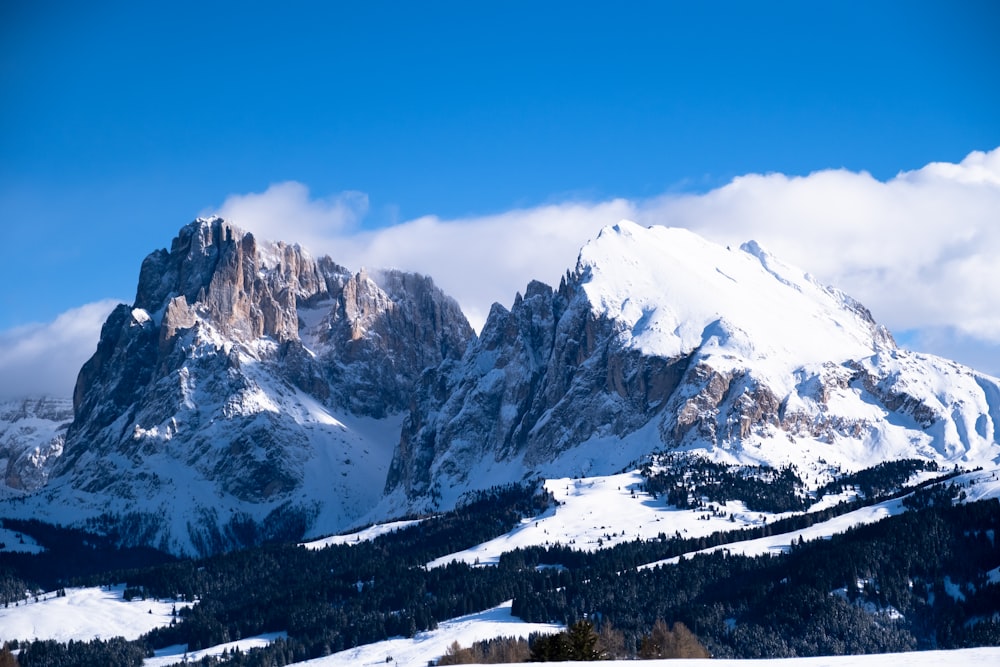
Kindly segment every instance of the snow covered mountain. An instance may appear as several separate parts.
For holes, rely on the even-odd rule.
[[[260,241],[219,218],[198,220],[182,229],[170,248],[151,253],[142,264],[134,305],[120,305],[105,322],[96,353],[80,370],[73,401],[75,417],[43,493],[19,504],[15,513],[118,531],[126,542],[151,544],[176,553],[206,553],[278,537],[297,538],[307,531],[331,532],[349,525],[378,501],[402,415],[420,373],[448,358],[460,358],[474,333],[456,304],[423,276],[392,271],[352,273],[326,257],[314,260],[298,246]]]
[[[423,276],[392,271],[351,272],[327,257],[313,259],[300,246],[260,241],[220,218],[198,220],[182,229],[170,248],[151,253],[142,264],[135,303],[118,307],[105,323],[97,351],[80,371],[73,402],[74,419],[64,435],[40,433],[32,469],[7,447],[7,492],[21,497],[0,506],[0,515],[27,516],[115,532],[127,543],[154,545],[175,553],[202,554],[272,539],[317,536],[408,513],[453,507],[467,491],[525,479],[605,476],[637,468],[657,451],[697,452],[722,464],[794,466],[813,489],[840,473],[903,457],[969,467],[1000,464],[1000,381],[943,359],[901,350],[861,304],[780,261],[751,241],[738,249],[720,247],[684,230],[619,223],[588,244],[557,289],[532,281],[509,310],[496,304],[478,338],[454,302]]]
[[[901,349],[861,304],[774,258],[752,241],[735,250],[715,245],[686,230],[623,223],[607,228],[582,250],[575,270],[567,274],[557,290],[533,281],[510,310],[495,305],[479,338],[461,361],[448,361],[422,383],[415,409],[408,415],[387,479],[387,506],[450,506],[466,489],[528,478],[605,475],[634,466],[649,452],[667,450],[698,451],[718,461],[735,464],[795,465],[816,485],[838,470],[857,470],[890,459],[913,458],[963,466],[996,464],[1000,450],[1000,382],[950,361]]]
[[[8,494],[15,495],[20,492],[37,490],[46,484],[51,469],[63,450],[65,431],[73,417],[72,402],[67,399],[38,397],[29,399],[7,401],[0,404],[0,469],[2,476],[0,487],[0,498]]]

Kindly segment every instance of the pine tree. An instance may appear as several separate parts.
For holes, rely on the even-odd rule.
[[[597,660],[600,656],[597,646],[599,639],[592,623],[586,620],[580,620],[568,629],[569,660]]]

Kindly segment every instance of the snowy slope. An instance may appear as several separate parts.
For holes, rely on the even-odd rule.
[[[611,547],[624,542],[653,540],[659,536],[692,538],[705,537],[711,534],[771,523],[792,514],[748,511],[742,502],[711,503],[718,513],[705,509],[678,509],[667,504],[663,497],[655,498],[639,489],[644,481],[638,471],[603,477],[548,479],[544,486],[554,497],[557,505],[538,516],[522,520],[521,524],[504,535],[462,551],[443,556],[428,563],[428,567],[439,567],[454,561],[484,565],[495,564],[502,554],[518,548],[559,544],[585,551]],[[792,541],[801,537],[808,540],[826,537],[843,532],[854,526],[872,523],[905,511],[900,498],[862,508],[794,532],[720,546],[705,551],[723,550],[752,556],[787,551]],[[1000,467],[958,476],[949,482],[962,486],[969,502],[990,498],[1000,498]],[[826,496],[808,511],[817,511],[849,497]],[[916,476],[913,481],[920,481],[924,476]],[[676,562],[676,558],[662,563]]]
[[[98,588],[69,588],[64,597],[57,597],[52,591],[40,596],[37,602],[32,598],[15,606],[0,607],[0,637],[7,640],[53,639],[63,643],[72,640],[108,639],[118,636],[135,639],[154,628],[169,625],[173,610],[183,606],[170,601],[145,600],[137,599],[127,602],[123,599],[124,585],[110,589]]]
[[[349,649],[326,657],[308,661],[301,664],[328,667],[354,667],[362,665],[391,664],[400,667],[412,665],[426,666],[432,660],[441,657],[453,642],[469,647],[473,642],[500,637],[522,637],[526,639],[533,633],[553,633],[564,629],[558,625],[523,622],[510,614],[511,601],[492,609],[442,622],[436,630],[417,633],[412,639],[397,638]]]
[[[11,552],[30,553],[34,554],[41,553],[44,549],[32,536],[13,530],[6,528],[0,528],[0,552]]]
[[[352,272],[325,257],[315,259],[299,246],[260,240],[221,218],[199,219],[181,229],[169,248],[152,252],[142,263],[134,304],[118,306],[106,320],[96,352],[80,371],[71,409],[75,416],[50,463],[39,465],[38,481],[21,485],[34,494],[19,502],[0,505],[0,514],[117,532],[126,544],[144,544],[182,555],[203,555],[272,540],[291,541],[334,533],[358,524],[379,500],[413,387],[427,367],[461,355],[473,332],[456,304],[426,277],[396,271]],[[0,420],[0,464],[5,456],[3,424]]]
[[[737,250],[715,245],[686,230],[641,226],[625,221],[605,229],[582,250],[576,267],[556,290],[535,282],[507,309],[495,306],[480,336],[460,363],[440,367],[405,424],[389,473],[383,513],[451,507],[466,489],[539,477],[605,476],[636,467],[649,453],[666,450],[692,451],[726,464],[796,466],[815,486],[838,474],[870,467],[887,460],[914,458],[949,466],[993,466],[1000,462],[1000,381],[950,361],[901,349],[860,303],[777,259],[750,241]]]
[[[0,402],[0,498],[12,496],[16,497],[39,488],[45,484],[51,470],[63,449],[66,428],[73,417],[72,402],[67,399],[47,397]]]
[[[889,654],[760,660],[717,659],[709,660],[677,659],[641,661],[644,667],[738,667],[993,667],[1000,662],[1000,646],[950,651],[932,651]],[[521,663],[527,665],[562,665],[566,667],[606,667],[610,665],[635,665],[634,661],[578,661],[573,662]],[[425,667],[432,658],[429,652],[408,652],[406,660],[389,663],[402,667]],[[373,660],[366,662],[322,662],[331,658],[324,658],[302,664],[321,665],[384,665],[386,661]],[[387,644],[384,649],[390,651],[399,645]]]
[[[177,645],[154,651],[154,657],[143,660],[143,667],[168,667],[172,665],[195,663],[207,657],[218,656],[235,651],[246,652],[252,649],[266,646],[278,639],[287,638],[287,633],[281,632],[275,632],[242,639],[202,649],[188,652],[187,645]]]
[[[685,558],[698,554],[704,554],[724,551],[731,554],[751,556],[774,555],[788,552],[793,541],[801,539],[808,541],[825,538],[844,532],[853,527],[877,522],[888,517],[898,515],[906,511],[901,500],[897,499],[863,508],[802,529],[786,533],[709,548],[699,551],[684,554]],[[678,563],[680,556],[647,564],[645,568]]]
[[[422,519],[406,520],[377,524],[361,530],[345,534],[326,537],[305,543],[301,545],[308,549],[319,550],[331,545],[349,545],[373,540],[378,537],[418,524]]]
[[[298,521],[307,535],[323,535],[343,529],[364,514],[378,500],[402,415],[376,419],[348,414],[333,415],[334,411],[270,371],[266,360],[271,344],[235,345],[223,339],[212,327],[206,325],[191,333],[189,358],[176,371],[183,397],[167,418],[157,422],[146,421],[156,410],[141,411],[133,416],[130,442],[142,459],[117,452],[87,451],[77,457],[73,473],[113,480],[110,486],[91,492],[86,485],[69,483],[73,478],[57,480],[45,493],[9,510],[8,515],[25,515],[63,523],[81,522],[103,513],[139,517],[148,530],[160,535],[152,544],[173,553],[194,554],[214,551],[213,536],[224,546],[226,531],[238,530],[241,523],[254,522],[266,529],[269,524]],[[228,359],[236,359],[242,373],[227,386],[225,378],[203,377],[198,361],[223,349]],[[275,465],[276,447],[281,446],[281,467]],[[236,463],[241,469],[227,472]]]
[[[638,490],[644,481],[637,471],[602,477],[568,478],[546,480],[545,487],[553,496],[557,505],[539,516],[523,520],[520,525],[505,535],[463,551],[441,557],[429,563],[430,567],[442,566],[454,560],[468,563],[494,564],[503,553],[522,547],[556,544],[568,545],[583,551],[591,551],[625,542],[656,539],[661,533],[671,537],[678,533],[685,537],[699,537],[722,531],[760,524],[766,519],[773,519],[777,515],[747,511],[743,503],[736,501],[718,506],[734,516],[734,522],[705,511],[681,510],[668,506],[663,498],[657,499]]]
[[[716,245],[685,229],[661,227],[644,228],[627,220],[606,229],[581,251],[577,271],[584,275],[583,287],[596,315],[616,320],[623,328],[621,335],[626,344],[650,356],[677,357],[700,347],[718,370],[752,358],[765,362],[767,374],[783,378],[798,366],[815,363],[836,362],[869,356],[890,338],[846,295],[825,287],[762,250],[752,241],[735,250]]]

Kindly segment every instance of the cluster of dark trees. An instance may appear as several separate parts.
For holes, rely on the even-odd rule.
[[[624,634],[605,619],[598,631],[590,620],[579,620],[563,632],[547,635],[541,635],[531,638],[528,660],[536,662],[583,661],[625,659],[653,659],[710,658],[711,654],[685,625],[679,622],[671,625],[658,618],[648,635],[642,637],[637,651],[628,646]]]
[[[514,614],[528,621],[565,623],[568,632],[529,640],[529,656],[578,655],[613,644],[622,656],[659,655],[667,646],[702,646],[716,656],[757,657],[858,653],[1000,644],[1000,585],[988,581],[984,573],[1000,566],[1000,501],[954,504],[964,490],[952,485],[926,486],[910,499],[911,511],[829,539],[806,543],[796,539],[786,554],[748,558],[720,551],[681,559],[677,564],[639,570],[637,566],[712,546],[798,529],[856,507],[856,503],[697,540],[665,535],[588,553],[557,545],[522,549],[504,555],[496,566],[480,567],[459,563],[428,570],[425,563],[507,532],[523,518],[538,515],[554,501],[536,485],[502,487],[477,496],[458,509],[372,541],[311,551],[295,545],[270,545],[193,561],[174,561],[58,581],[58,585],[127,583],[129,595],[174,599],[178,605],[175,621],[132,642],[22,643],[21,665],[84,665],[88,651],[103,651],[100,665],[133,665],[135,657],[172,644],[186,644],[192,650],[263,633],[285,631],[287,638],[260,649],[205,659],[201,665],[288,664],[394,636],[411,636],[449,618],[480,611],[512,599]],[[26,572],[13,568],[10,575],[31,581]]]
[[[664,453],[640,468],[644,479],[644,490],[656,497],[663,496],[668,504],[683,509],[703,506],[707,502],[725,503],[728,499],[742,501],[752,511],[776,513],[802,511],[808,506],[806,488],[793,465],[777,469],[767,466],[732,466],[712,461],[702,456],[680,453]]]
[[[703,507],[708,503],[724,503],[729,500],[742,501],[750,511],[777,513],[805,511],[811,501],[805,485],[794,466],[775,468],[767,466],[732,466],[715,462],[699,455],[672,452],[658,455],[640,469],[644,479],[642,490],[665,500],[669,504],[682,509]],[[873,502],[889,498],[904,492],[910,479],[919,471],[939,472],[938,463],[913,459],[884,462],[866,469],[841,475],[818,489],[814,494],[816,499],[850,490],[857,492],[863,501]]]
[[[51,640],[37,640],[21,644],[19,656],[12,664],[24,666],[35,665],[55,666],[70,665],[77,667],[105,667],[110,665],[130,667],[141,667],[147,654],[145,646],[139,642],[131,642],[119,637],[106,640],[96,639],[88,641],[70,641],[64,644]],[[15,641],[14,648],[18,647]]]
[[[599,638],[592,623],[586,620],[579,620],[565,631],[555,634],[538,636],[531,645],[530,660],[537,662],[579,661],[592,661],[607,657],[599,644]]]
[[[0,566],[0,602],[5,606],[16,604],[20,601],[25,600],[30,594],[32,590],[27,582],[16,574],[16,570],[14,570]]]
[[[32,536],[46,550],[38,554],[4,551],[0,552],[0,603],[10,605],[24,599],[30,591],[41,589],[51,591],[65,586],[74,581],[112,571],[141,567],[147,567],[177,560],[168,554],[146,547],[121,548],[112,537],[94,534],[78,529],[56,526],[31,519],[27,520],[6,518],[0,521],[4,528]]]
[[[817,490],[816,494],[819,499],[828,494],[836,494],[853,489],[863,497],[869,499],[888,497],[898,493],[905,487],[909,479],[915,474],[922,471],[939,472],[939,465],[932,461],[923,461],[916,459],[902,459],[893,461],[887,461],[863,470],[842,475]]]

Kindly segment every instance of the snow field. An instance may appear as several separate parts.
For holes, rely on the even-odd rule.
[[[350,545],[370,541],[380,536],[392,533],[419,523],[423,520],[419,519],[392,522],[374,525],[356,532],[322,538],[318,540],[308,542],[301,544],[308,549],[317,550],[333,545]]]
[[[661,532],[668,537],[697,538],[750,526],[759,526],[790,515],[748,511],[742,502],[712,503],[718,512],[701,509],[680,510],[637,490],[644,480],[638,470],[605,477],[547,479],[545,486],[554,496],[559,505],[536,517],[522,520],[521,524],[506,534],[476,546],[438,558],[428,563],[428,567],[444,566],[453,561],[484,565],[496,564],[503,553],[522,547],[562,544],[587,551],[610,547],[623,542],[656,539]],[[800,530],[706,549],[710,552],[724,549],[734,554],[757,555],[787,551],[792,540],[827,538],[857,525],[869,524],[905,511],[900,498],[863,508]],[[1000,497],[1000,470],[994,469],[960,475],[949,482],[963,487],[969,501]],[[826,508],[832,500],[825,498],[812,509]],[[677,560],[650,563],[647,568]]]
[[[143,667],[168,667],[177,663],[196,662],[205,657],[218,656],[226,652],[236,649],[242,652],[246,652],[251,649],[263,647],[268,645],[277,639],[287,637],[287,633],[279,632],[261,635],[219,645],[196,651],[187,652],[186,645],[177,645],[156,651],[154,657],[144,660]]]
[[[950,651],[932,651],[890,654],[882,654],[761,660],[714,659],[709,660],[679,659],[640,661],[532,663],[521,664],[542,664],[550,666],[579,667],[606,667],[610,665],[638,665],[642,667],[953,667],[994,667],[1000,663],[1000,646]],[[425,667],[429,662],[411,661],[396,661],[388,664],[398,667]]]
[[[874,523],[884,518],[901,514],[905,511],[901,500],[897,499],[863,508],[799,530],[761,538],[717,546],[685,554],[685,558],[698,554],[705,554],[724,551],[733,555],[743,555],[751,557],[768,554],[778,554],[786,552],[790,549],[792,541],[797,541],[800,537],[806,541],[828,538],[856,526]],[[678,563],[678,557],[643,565],[642,568],[651,568],[660,565]]]
[[[0,546],[0,551],[28,553],[33,554],[37,554],[46,550],[42,546],[38,544],[34,538],[25,533],[0,527]]]
[[[329,656],[308,661],[301,664],[326,667],[361,667],[367,665],[392,665],[396,667],[426,667],[430,661],[441,657],[454,641],[466,648],[475,642],[500,637],[527,637],[533,633],[553,633],[563,630],[562,626],[552,624],[526,623],[510,614],[512,601],[508,601],[492,609],[442,622],[437,629],[418,633],[412,638],[395,638],[342,651]]]
[[[823,287],[802,272],[779,261],[751,241],[737,251],[718,245],[684,229],[656,226],[647,228],[626,220],[605,229],[581,250],[578,268],[590,272],[584,288],[596,313],[621,320],[629,329],[630,345],[648,354],[674,357],[703,345],[760,362],[774,379],[788,374],[788,360],[803,363],[865,358],[874,352],[871,324],[849,309],[843,295]]]
[[[550,479],[545,482],[545,488],[553,494],[559,504],[537,517],[523,520],[521,525],[504,535],[466,550],[441,557],[429,563],[429,567],[443,566],[455,560],[472,564],[495,564],[502,553],[521,547],[560,544],[587,551],[610,547],[625,542],[656,539],[661,533],[669,537],[695,538],[750,526],[758,526],[786,515],[749,511],[742,502],[713,503],[716,512],[706,509],[677,509],[667,505],[664,498],[654,499],[650,494],[638,491],[644,480],[637,470],[604,477]]]
[[[0,609],[0,639],[53,639],[63,643],[72,640],[107,639],[120,636],[133,640],[157,627],[169,625],[175,603],[178,609],[185,605],[169,601],[133,599],[130,603],[124,600],[124,584],[109,589],[99,588],[66,588],[66,597],[56,597],[54,593],[40,594],[38,602],[31,601]]]

